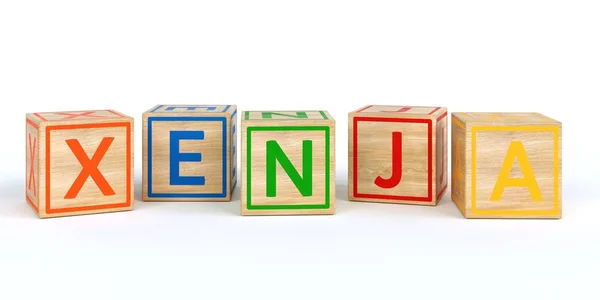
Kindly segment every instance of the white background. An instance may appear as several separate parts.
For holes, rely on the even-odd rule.
[[[0,101],[3,107],[0,167],[0,299],[327,299],[443,299],[599,299],[600,257],[600,206],[598,202],[597,109],[590,108],[600,99],[600,7],[598,1],[466,0],[444,1],[282,1],[51,1],[3,0],[0,4]],[[328,109],[337,120],[337,215],[331,216],[273,217],[239,217],[239,188],[232,203],[136,203],[132,212],[39,220],[24,201],[25,163],[25,112],[111,108],[136,117],[136,196],[141,186],[141,113],[153,105],[170,103],[237,104],[241,110]],[[563,122],[563,153],[564,218],[560,220],[464,220],[447,195],[437,208],[347,202],[347,112],[366,104],[445,105],[452,111],[538,111]]]

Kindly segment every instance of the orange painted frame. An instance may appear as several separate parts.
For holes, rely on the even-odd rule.
[[[131,205],[131,183],[132,179],[131,168],[131,150],[131,124],[128,122],[114,122],[110,123],[101,123],[83,124],[63,125],[47,126],[45,140],[46,138],[46,162],[45,166],[46,174],[45,173],[46,186],[45,193],[46,197],[45,201],[46,205],[46,214],[61,213],[87,211],[95,210],[127,207]],[[127,167],[126,182],[126,202],[122,203],[96,205],[51,209],[50,202],[50,131],[55,130],[84,129],[91,128],[106,128],[109,127],[126,127],[126,163]]]
[[[35,212],[39,213],[39,209],[38,206],[36,206],[28,195],[28,191],[27,187],[28,185],[26,179],[25,188],[25,192],[26,200],[35,211]],[[30,125],[35,128],[38,133],[37,135],[39,140],[39,126],[34,122],[28,118],[26,118],[26,123]],[[37,194],[38,202],[39,204],[39,196],[40,198],[39,187],[39,182],[37,182],[37,186],[33,188],[38,189]],[[38,168],[38,172],[36,175],[39,181],[39,165]],[[31,164],[35,163],[32,160]],[[26,170],[26,175],[28,171],[30,170]],[[26,136],[27,134],[27,128],[26,130]],[[37,151],[37,152],[39,156],[39,151]],[[39,150],[39,148],[35,150]]]

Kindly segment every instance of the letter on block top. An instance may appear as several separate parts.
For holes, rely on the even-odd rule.
[[[215,106],[169,106],[165,108],[165,111],[173,111],[177,109],[181,109],[184,108],[188,111],[194,111],[197,109],[204,109],[207,111],[214,111],[218,108]]]
[[[282,116],[292,118],[304,119],[308,118],[308,116],[306,112],[294,112],[294,114],[288,113],[267,112],[262,112],[262,118],[265,119],[272,119],[273,117],[273,115]]]

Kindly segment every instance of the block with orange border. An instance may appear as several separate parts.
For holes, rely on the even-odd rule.
[[[562,217],[561,174],[561,150],[562,126],[560,122],[538,113],[492,113],[458,112],[452,114],[451,170],[452,174],[451,187],[451,197],[466,218],[535,218],[558,219]]]
[[[30,113],[26,114],[26,200],[40,218],[67,216],[133,210],[133,119],[113,110]]]
[[[448,121],[447,108],[442,107],[373,105],[369,105],[349,113],[349,135],[348,140],[349,164],[349,200],[354,201],[395,203],[425,205],[437,205],[444,194],[448,183],[447,159],[447,127]]]

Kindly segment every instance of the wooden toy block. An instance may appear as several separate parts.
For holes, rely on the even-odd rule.
[[[562,124],[557,121],[538,113],[487,113],[461,112],[452,114],[452,185],[451,189],[452,199],[466,218],[539,218],[560,219],[562,214],[561,177],[561,145]]]
[[[26,113],[26,200],[40,218],[67,216],[133,210],[133,118],[112,110]]]
[[[237,107],[233,105],[158,105],[143,113],[143,175],[142,200],[149,201],[230,201],[232,192],[237,182]]]
[[[442,107],[401,106],[369,105],[349,113],[348,167],[349,200],[353,201],[431,205],[437,205],[446,190],[448,178],[447,169],[447,109]]]
[[[241,215],[322,215],[335,213],[335,121],[327,111],[247,111],[243,113],[242,126],[242,170]]]

